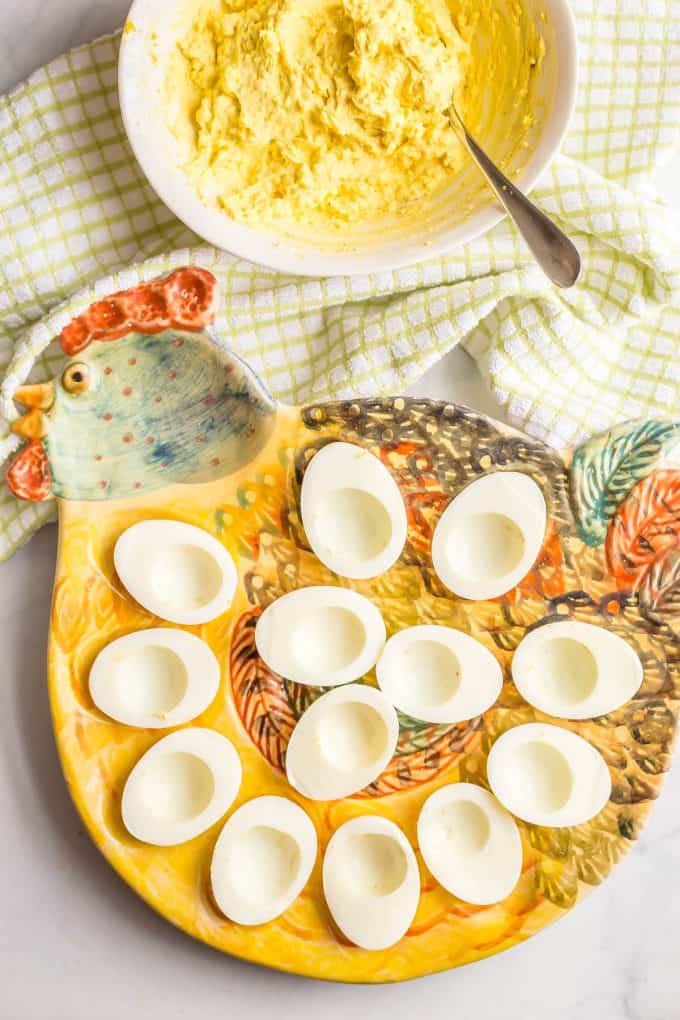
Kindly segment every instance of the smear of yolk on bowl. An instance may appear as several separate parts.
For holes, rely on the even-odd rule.
[[[184,154],[184,169],[204,201],[223,210],[236,220],[257,227],[292,222],[333,230],[389,216],[417,216],[419,206],[453,179],[468,158],[445,112],[452,98],[471,130],[494,115],[494,86],[512,90],[511,103],[517,108],[527,97],[531,75],[542,58],[543,42],[516,0],[505,1],[503,17],[493,0],[220,0],[200,8],[169,59],[166,77],[168,120]],[[524,109],[514,125],[515,145],[520,145],[533,120]]]

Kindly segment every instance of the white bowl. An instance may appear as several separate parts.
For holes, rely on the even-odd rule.
[[[176,140],[163,118],[166,55],[189,26],[193,0],[133,0],[122,40],[119,63],[119,94],[123,121],[133,150],[152,188],[181,221],[209,243],[256,263],[288,273],[318,276],[368,273],[397,268],[449,251],[494,227],[504,213],[471,161],[444,189],[424,202],[422,215],[414,220],[359,224],[350,237],[308,235],[302,226],[292,234],[244,226],[218,209],[206,206],[180,167]],[[485,111],[486,123],[491,125],[488,137],[477,138],[495,159],[506,157],[509,174],[519,167],[516,183],[528,191],[555,155],[568,127],[575,101],[577,74],[577,37],[569,0],[522,0],[545,40],[546,54],[535,77],[527,110],[536,118],[526,137],[528,149],[516,148],[501,111]]]

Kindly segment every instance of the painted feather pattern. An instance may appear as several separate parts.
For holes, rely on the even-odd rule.
[[[258,609],[244,614],[237,623],[232,637],[230,651],[230,675],[234,702],[245,730],[269,762],[282,771],[285,767],[285,753],[289,739],[297,719],[291,708],[280,677],[268,668],[260,658],[255,647],[254,628],[262,611]]]
[[[677,546],[680,542],[680,470],[667,469],[654,472],[637,484],[620,507],[611,522],[606,542],[606,553],[610,569],[620,582],[631,590],[636,590],[649,566],[665,549]]]
[[[400,728],[395,754],[382,774],[364,790],[357,794],[358,798],[381,796],[406,790],[430,782],[453,767],[463,754],[467,754],[480,744],[482,721],[481,717],[453,725],[437,725],[423,723],[398,713]]]
[[[679,423],[651,420],[640,423],[625,423],[588,441],[576,450],[571,467],[571,495],[580,536],[587,545],[600,546],[605,541],[610,521],[619,505],[637,483],[656,467],[665,444],[680,435]]]
[[[255,626],[262,611],[256,610],[245,613],[237,622],[232,639],[230,657],[230,675],[235,704],[244,729],[269,763],[281,772],[285,771],[286,750],[294,727],[306,709],[327,691],[323,688],[298,684],[283,679],[269,669],[259,656],[255,644]],[[356,797],[380,797],[428,782],[453,765],[459,756],[479,742],[481,718],[454,725],[437,725],[425,723],[400,714],[400,732],[394,756],[378,779]]]
[[[676,638],[680,638],[680,545],[676,544],[661,551],[651,565],[644,578],[639,591],[639,599],[642,612],[650,621],[668,626],[674,634]]]

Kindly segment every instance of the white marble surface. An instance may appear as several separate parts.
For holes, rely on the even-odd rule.
[[[676,768],[639,844],[606,885],[555,926],[521,947],[473,967],[403,985],[372,988],[324,985],[250,967],[198,945],[158,918],[122,884],[86,838],[63,783],[52,737],[45,683],[45,643],[56,541],[56,530],[49,526],[0,570],[0,979],[0,1020],[137,1020],[222,1019],[232,1016],[313,1018],[320,1011],[326,1020],[344,1020],[349,1016],[444,1017],[471,1020],[680,1020],[680,768]],[[127,0],[0,0],[0,91],[5,91],[52,56],[122,24]],[[494,407],[467,358],[458,352],[420,382],[417,392],[461,400],[493,413]],[[680,167],[680,157],[659,178],[670,201]]]

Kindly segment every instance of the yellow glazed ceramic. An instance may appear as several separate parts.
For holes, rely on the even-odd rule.
[[[57,742],[70,791],[94,841],[118,872],[150,905],[184,931],[232,955],[299,974],[342,981],[373,982],[403,980],[477,960],[522,941],[562,915],[604,879],[638,836],[669,765],[679,704],[680,674],[680,471],[664,465],[664,454],[680,434],[676,422],[627,423],[564,457],[535,441],[466,408],[422,399],[378,398],[293,408],[276,406],[246,365],[210,341],[206,331],[217,301],[215,279],[193,268],[98,303],[61,334],[67,361],[60,381],[21,388],[15,396],[31,408],[15,428],[30,441],[9,468],[8,483],[23,498],[59,497],[60,540],[49,643],[49,684]],[[156,516],[190,522],[220,539],[237,563],[239,583],[232,609],[209,624],[190,628],[213,648],[223,672],[218,697],[194,723],[228,735],[241,757],[244,781],[233,809],[258,794],[282,794],[302,804],[314,823],[321,848],[310,880],[294,904],[277,920],[255,928],[241,927],[223,918],[211,897],[208,865],[222,822],[184,845],[163,848],[142,844],[128,834],[121,821],[121,791],[134,764],[166,731],[140,730],[113,722],[96,709],[88,693],[88,672],[96,655],[114,638],[161,623],[132,600],[115,574],[112,553],[116,538],[133,523]],[[441,623],[461,629],[483,642],[504,668],[504,686],[496,704],[479,718],[457,725],[432,725],[401,716],[397,753],[377,781],[354,798],[328,803],[307,801],[288,786],[282,766],[292,726],[320,690],[282,681],[259,660],[252,635],[258,614],[277,596],[300,587],[332,583],[355,588],[379,606],[390,633],[417,623]],[[406,935],[392,948],[371,953],[348,944],[333,927],[321,890],[321,857],[331,835],[345,820],[370,812],[396,821],[417,851],[416,822],[423,801],[440,785],[461,780],[487,786],[485,758],[496,737],[513,726],[536,720],[552,721],[583,736],[601,751],[611,772],[612,794],[604,809],[586,825],[561,830],[521,824],[523,875],[509,898],[493,906],[471,907],[442,889],[418,859],[423,887],[416,916]],[[298,514],[300,483],[310,457],[334,436],[365,447],[381,459],[400,487],[410,527],[402,557],[376,581],[347,582],[330,573],[310,551]],[[502,598],[473,603],[452,596],[437,579],[429,559],[432,529],[453,495],[488,470],[521,470],[536,480],[546,498],[550,525],[538,562],[520,584]],[[510,680],[510,658],[527,629],[562,618],[597,623],[626,638],[641,655],[645,678],[634,699],[610,714],[581,722],[555,721],[527,706]]]

